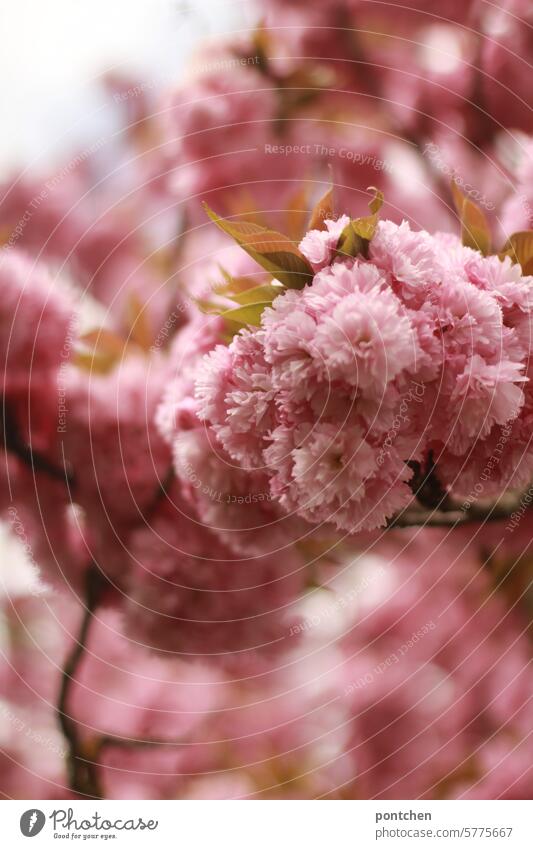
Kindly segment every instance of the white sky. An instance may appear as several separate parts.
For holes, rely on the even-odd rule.
[[[55,163],[79,144],[98,138],[106,126],[106,108],[94,81],[105,70],[137,71],[153,80],[179,74],[191,52],[202,38],[248,26],[256,19],[251,0],[15,0],[0,0],[0,30],[2,37],[0,56],[0,100],[3,121],[0,137],[0,178],[9,169],[36,160],[36,165],[50,160]]]

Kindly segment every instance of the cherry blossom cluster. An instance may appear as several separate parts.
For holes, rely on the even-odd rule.
[[[531,2],[341,0],[263,0],[256,26],[200,48],[192,76],[165,91],[111,73],[104,79],[112,134],[54,170],[3,175],[0,193],[0,354],[3,366],[0,489],[0,792],[12,798],[285,798],[531,798],[533,793],[530,653],[532,533],[533,148],[528,70],[533,60]],[[368,216],[368,186],[378,186]]]
[[[286,511],[314,523],[330,523],[349,533],[380,527],[412,501],[413,464],[426,465],[431,452],[441,483],[460,495],[468,492],[508,426],[511,432],[501,447],[498,465],[484,488],[484,496],[500,494],[507,486],[525,486],[533,472],[529,425],[532,409],[529,385],[529,359],[532,341],[533,280],[508,258],[485,257],[450,235],[414,231],[405,223],[379,222],[366,257],[344,257],[335,250],[347,218],[343,217],[307,234],[299,246],[316,271],[309,287],[282,292],[262,314],[260,327],[241,331],[228,346],[219,346],[204,358],[195,380],[198,415],[235,463],[254,474],[267,475],[271,494]]]

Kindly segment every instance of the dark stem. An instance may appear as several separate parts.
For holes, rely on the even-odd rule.
[[[494,502],[460,502],[455,500],[448,495],[445,504],[440,504],[438,509],[431,509],[407,508],[389,521],[388,528],[394,528],[423,526],[434,527],[454,527],[475,522],[492,522],[510,518],[513,513],[524,509],[523,499],[524,492],[507,493]]]
[[[420,505],[427,510],[447,510],[450,505],[450,499],[448,494],[440,482],[437,473],[437,469],[434,459],[433,452],[430,450],[424,466],[417,462],[409,462],[408,465],[413,471],[413,476],[410,482],[410,486]]]
[[[78,725],[69,712],[68,702],[82,658],[84,654],[93,614],[100,601],[105,580],[93,563],[88,570],[85,583],[84,610],[77,638],[63,666],[57,709],[57,718],[63,734],[68,743],[68,764],[69,784],[72,791],[80,796],[92,798],[101,798],[97,769],[97,764],[90,756],[87,748],[80,736]]]
[[[164,476],[160,481],[154,497],[151,503],[147,508],[144,514],[145,521],[149,521],[154,518],[159,508],[164,501],[169,498],[169,494],[175,475],[173,466],[170,464]]]
[[[183,740],[177,739],[172,740],[160,738],[125,738],[113,735],[103,735],[97,742],[96,747],[99,754],[107,747],[113,747],[135,751],[141,748],[150,747],[175,747],[183,744]]]
[[[13,454],[34,471],[41,472],[55,479],[67,483],[71,489],[74,485],[74,477],[71,471],[59,466],[31,447],[20,435],[13,412],[9,409],[6,399],[2,396],[2,439],[5,450]]]

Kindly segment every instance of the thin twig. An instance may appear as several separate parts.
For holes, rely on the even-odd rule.
[[[428,511],[435,511],[433,510],[446,511],[452,509],[449,494],[442,485],[438,477],[436,465],[434,459],[433,452],[429,451],[428,458],[423,466],[418,462],[407,463],[413,471],[413,476],[409,484],[412,491],[421,507]]]
[[[32,470],[43,473],[54,479],[67,483],[72,490],[75,482],[72,471],[59,466],[39,452],[34,450],[30,444],[26,443],[19,433],[14,416],[6,402],[6,398],[2,396],[2,440],[4,449],[17,457]]]
[[[105,747],[110,746],[125,749],[132,749],[134,750],[151,746],[156,747],[173,747],[184,744],[182,740],[174,740],[154,738],[125,738],[113,735],[106,734],[98,739],[94,745],[99,754]]]
[[[156,492],[152,501],[145,511],[144,515],[145,521],[149,521],[154,518],[161,504],[168,498],[175,475],[174,468],[170,464],[163,478],[159,480],[158,486]]]
[[[85,650],[93,614],[100,600],[105,581],[97,567],[93,564],[87,571],[84,601],[85,607],[76,642],[67,658],[63,668],[57,706],[57,717],[63,734],[68,743],[68,767],[70,788],[74,793],[91,798],[101,798],[96,764],[92,759],[87,757],[87,752],[80,737],[78,725],[69,712],[68,704],[71,691]]]
[[[449,498],[445,509],[435,509],[421,510],[417,508],[404,510],[396,516],[392,518],[388,524],[388,528],[398,528],[424,526],[439,527],[452,527],[477,522],[491,522],[506,519],[515,511],[520,509],[522,504],[523,492],[504,495],[495,502],[475,503],[465,502],[461,503]]]

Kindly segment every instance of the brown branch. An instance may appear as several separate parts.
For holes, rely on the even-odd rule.
[[[6,452],[10,452],[17,457],[26,465],[35,471],[40,472],[54,479],[66,483],[71,490],[75,483],[72,471],[59,466],[39,452],[34,450],[20,435],[13,412],[9,408],[4,397],[2,397],[2,442]]]
[[[106,746],[113,746],[118,748],[134,750],[151,746],[161,746],[172,747],[182,745],[182,740],[173,740],[154,738],[145,738],[141,739],[133,738],[125,738],[113,735],[106,734],[99,738],[95,743],[95,748],[99,755]]]
[[[159,480],[158,486],[156,492],[152,501],[144,513],[144,517],[145,521],[149,521],[154,518],[161,504],[169,497],[169,493],[175,476],[173,465],[170,465],[166,471],[163,478]]]
[[[420,510],[416,508],[409,508],[394,516],[388,523],[387,528],[398,528],[424,526],[433,527],[453,527],[476,522],[488,522],[499,521],[509,518],[512,513],[522,508],[523,492],[502,495],[496,502],[481,502],[477,503],[459,502],[448,496],[445,503],[434,509]]]
[[[93,563],[88,567],[85,580],[84,609],[76,640],[65,661],[62,671],[56,711],[57,720],[68,746],[67,760],[69,785],[72,792],[84,798],[102,799],[98,770],[100,753],[105,746],[112,745],[124,747],[158,745],[176,745],[178,742],[152,739],[134,740],[107,735],[90,741],[82,740],[78,724],[69,711],[68,703],[85,650],[93,615],[100,601],[107,582],[97,565]],[[18,458],[31,469],[63,482],[71,489],[75,486],[74,475],[70,471],[55,464],[24,441],[20,434],[13,414],[2,397],[3,428],[2,435],[3,448]],[[160,481],[153,500],[147,512],[148,517],[153,516],[170,489],[174,475],[173,467],[169,466],[164,478]]]
[[[91,757],[88,750],[80,736],[78,725],[69,712],[68,704],[71,691],[85,650],[93,614],[101,598],[105,580],[96,566],[93,563],[87,571],[84,600],[85,606],[77,638],[63,666],[56,713],[63,734],[68,744],[68,761],[69,784],[72,791],[80,796],[92,798],[101,798],[97,770],[97,764]]]
[[[433,452],[429,451],[428,458],[423,466],[418,462],[409,462],[408,465],[413,471],[413,476],[409,484],[412,491],[421,506],[429,511],[438,510],[445,511],[451,509],[449,494],[441,484],[437,474],[437,469],[434,459]]]

